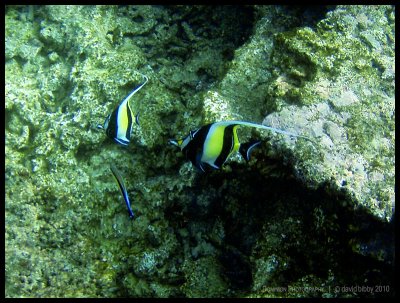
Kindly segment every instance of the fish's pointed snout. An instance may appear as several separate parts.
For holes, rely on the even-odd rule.
[[[179,144],[177,140],[173,139],[169,139],[168,142],[169,144],[179,147]]]

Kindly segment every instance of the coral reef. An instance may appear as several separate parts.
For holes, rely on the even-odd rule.
[[[394,8],[390,6],[358,6],[301,8],[278,6],[6,6],[5,19],[5,278],[5,297],[384,297],[393,295],[394,254],[393,231],[394,191]],[[241,143],[254,136],[265,140],[247,163],[238,156],[232,157],[221,170],[205,174],[198,173],[174,147],[167,144],[168,139],[181,136],[206,123],[225,119],[239,119],[262,123],[314,138],[315,143],[243,128],[239,132]],[[142,78],[141,72],[149,77],[149,83],[131,99],[131,108],[139,115],[140,125],[135,125],[130,147],[118,146],[96,127]],[[123,174],[136,218],[131,222],[109,167],[112,162]],[[381,292],[346,291],[338,286],[361,285],[384,285]]]

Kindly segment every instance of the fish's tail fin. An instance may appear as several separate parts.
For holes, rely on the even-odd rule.
[[[261,142],[260,140],[253,140],[251,141],[246,143],[242,143],[239,148],[239,151],[243,158],[247,161],[251,160],[250,159],[252,149],[262,143]]]

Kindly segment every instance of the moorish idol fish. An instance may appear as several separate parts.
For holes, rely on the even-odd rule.
[[[107,136],[114,140],[118,143],[124,145],[129,145],[132,128],[133,117],[129,102],[130,98],[137,92],[146,84],[148,80],[147,76],[143,75],[145,81],[141,84],[132,90],[123,100],[113,111],[112,113],[107,116],[103,125],[96,126],[101,129],[105,129]],[[135,119],[136,122],[139,126],[139,119],[138,121],[139,114],[136,114]]]
[[[200,170],[205,171],[206,164],[218,170],[232,154],[239,151],[244,158],[248,161],[250,157],[251,150],[262,141],[254,141],[240,145],[237,134],[237,126],[245,126],[268,130],[296,137],[301,137],[310,140],[309,138],[271,127],[250,122],[240,121],[223,121],[208,124],[191,132],[185,138],[178,140],[169,140],[169,143],[179,147],[186,157]]]
[[[128,210],[129,216],[132,220],[134,218],[134,214],[131,208],[131,206],[127,191],[122,177],[120,173],[116,167],[112,164],[111,163],[110,168],[118,184],[124,199]]]

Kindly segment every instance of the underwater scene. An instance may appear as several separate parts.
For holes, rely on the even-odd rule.
[[[257,5],[235,6],[62,6],[5,6],[5,297],[133,297],[358,298],[392,297],[396,294],[394,285],[395,251],[394,217],[395,209],[395,6],[271,6]]]

